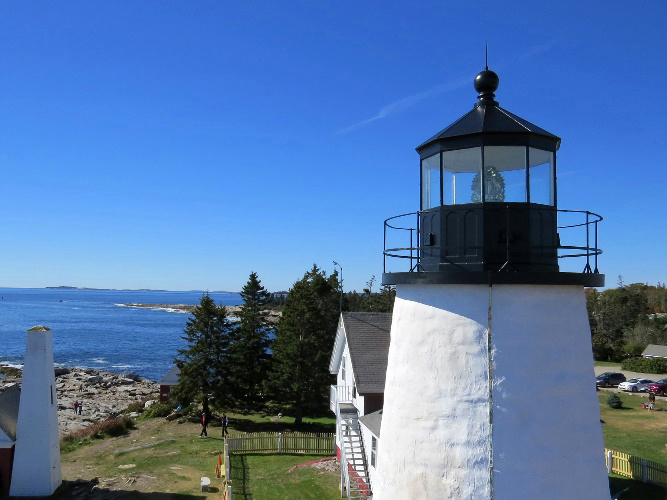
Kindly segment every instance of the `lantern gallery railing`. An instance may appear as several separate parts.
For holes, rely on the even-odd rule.
[[[461,247],[442,245],[438,245],[439,241],[432,241],[433,234],[421,234],[424,217],[433,211],[426,210],[399,215],[387,219],[384,223],[384,273],[407,271],[403,265],[401,270],[387,269],[388,259],[403,259],[403,262],[409,262],[409,272],[425,271],[422,260],[436,252],[442,256],[442,262],[447,262],[446,255],[457,254]],[[599,215],[588,211],[566,210],[559,210],[556,242],[555,246],[533,245],[526,246],[530,251],[557,250],[559,259],[572,258],[585,258],[585,264],[581,272],[586,273],[598,274],[598,257],[602,252],[598,245],[598,224],[604,219]],[[505,231],[504,246],[507,250],[507,261],[498,267],[497,271],[511,270],[510,253],[513,244],[509,231]],[[466,245],[465,252],[482,248]],[[511,207],[504,207],[509,221]],[[582,242],[578,245],[560,243],[569,241]],[[438,228],[441,234],[446,232],[447,228],[443,226]]]

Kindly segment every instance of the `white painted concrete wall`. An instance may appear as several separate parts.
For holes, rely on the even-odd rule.
[[[600,500],[609,498],[598,403],[593,383],[593,361],[583,288],[574,286],[482,285],[399,285],[393,314],[382,429],[374,491],[376,500],[438,498],[513,500],[517,499]],[[488,388],[491,376],[493,389]]]
[[[493,285],[491,326],[494,349],[494,373],[495,385],[493,394],[494,498],[499,500],[523,498],[596,500],[609,498],[609,487],[603,451],[604,445],[600,420],[599,404],[594,384],[594,373],[590,331],[583,287],[571,286],[537,286]]]
[[[57,399],[56,394],[51,330],[46,329],[31,329],[27,335],[17,429],[17,433],[10,496],[50,496],[62,482],[58,432]]]
[[[374,488],[374,499],[465,499],[490,498],[489,458],[490,454],[489,402],[487,348],[488,288],[476,286],[428,286],[400,285],[397,290],[392,322],[382,426],[378,457],[377,479]]]

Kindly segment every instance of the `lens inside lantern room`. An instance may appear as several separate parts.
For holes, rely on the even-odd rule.
[[[437,206],[487,202],[528,202],[546,205],[554,205],[554,153],[524,146],[483,146],[447,151],[422,159],[422,209],[426,210]],[[529,172],[525,172],[527,161],[530,166]],[[484,177],[482,173],[482,163],[484,167]],[[484,185],[482,191],[482,176]]]

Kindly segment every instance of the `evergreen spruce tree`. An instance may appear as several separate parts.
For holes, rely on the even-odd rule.
[[[175,362],[180,369],[179,382],[173,392],[174,398],[182,404],[187,404],[193,401],[200,400],[205,413],[210,416],[209,402],[211,397],[215,400],[217,406],[226,406],[229,397],[228,368],[229,351],[235,326],[229,322],[227,310],[224,306],[217,306],[208,293],[204,293],[198,306],[193,309],[192,316],[187,322],[182,339],[187,340],[187,348],[179,350]]]
[[[313,268],[294,284],[287,297],[282,316],[276,328],[276,335],[272,348],[272,370],[270,384],[274,397],[277,401],[291,405],[295,414],[296,424],[300,424],[305,411],[317,411],[326,407],[328,395],[328,388],[332,381],[328,366],[336,332],[339,314],[339,284],[337,271],[327,277],[326,273],[314,265]]]
[[[234,342],[230,350],[230,362],[233,373],[231,379],[232,389],[237,403],[245,408],[252,408],[259,398],[259,393],[263,386],[267,368],[270,326],[267,320],[267,304],[270,299],[270,295],[262,285],[256,272],[252,272],[241,293],[244,302],[238,314],[239,322],[234,337]]]

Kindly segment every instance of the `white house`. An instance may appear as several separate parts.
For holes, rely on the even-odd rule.
[[[336,414],[336,446],[337,456],[341,462],[341,490],[347,491],[348,498],[362,497],[370,491],[375,473],[376,462],[381,420],[381,412],[384,402],[384,388],[390,337],[391,313],[347,312],[341,314],[330,363],[330,372],[337,375],[336,385],[331,386],[330,397],[331,410]]]

